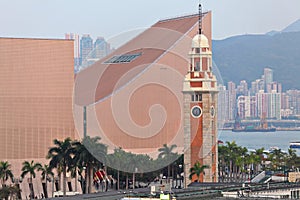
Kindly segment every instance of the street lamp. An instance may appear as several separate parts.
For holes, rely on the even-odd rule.
[[[181,190],[181,184],[182,178],[181,174],[182,164],[179,164],[179,170],[180,168],[179,173],[179,179],[180,177],[179,182],[179,187]]]
[[[250,167],[246,170],[248,170],[248,175],[249,185],[251,182],[251,171]]]

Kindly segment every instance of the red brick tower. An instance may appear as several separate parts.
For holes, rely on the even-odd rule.
[[[185,186],[192,182],[197,180],[197,176],[193,176],[191,181],[189,178],[190,173],[190,169],[198,160],[203,165],[208,165],[209,169],[205,169],[205,175],[201,173],[200,180],[202,182],[217,182],[218,178],[217,167],[217,117],[216,113],[217,109],[217,94],[218,94],[216,77],[212,74],[212,51],[211,53],[209,42],[207,38],[202,32],[201,22],[202,18],[201,5],[199,5],[199,31],[192,41],[191,51],[189,53],[190,63],[189,70],[185,78],[183,87],[184,103],[184,126],[185,148],[184,160],[185,180]]]

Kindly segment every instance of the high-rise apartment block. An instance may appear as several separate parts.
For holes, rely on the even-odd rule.
[[[228,119],[230,120],[234,120],[236,115],[236,86],[234,82],[228,82]]]
[[[83,65],[87,64],[88,61],[87,60],[91,53],[93,49],[93,40],[90,36],[89,34],[84,34],[86,35],[83,35],[80,41],[80,64]]]
[[[271,86],[271,85],[273,81],[273,70],[269,68],[265,68],[264,71],[264,88],[265,86],[264,90],[265,92],[270,93],[272,89]]]
[[[285,93],[288,97],[288,103],[290,107],[290,108],[292,111],[293,115],[295,115],[299,116],[300,114],[300,91],[298,90],[289,90]]]
[[[256,94],[257,102],[257,108],[258,116],[272,119],[281,119],[281,94],[274,91],[270,93],[265,93],[262,91],[260,91],[260,92]]]
[[[98,37],[94,43],[94,53],[93,57],[99,60],[100,59],[104,57],[110,53],[111,52],[111,48],[109,43],[107,43],[103,37]]]
[[[237,87],[237,96],[242,95],[247,96],[248,94],[248,82],[247,84],[246,80],[242,80],[241,82],[240,80],[240,83]]]
[[[229,120],[229,114],[228,116],[229,111],[228,100],[228,90],[226,90],[226,86],[220,85],[218,85],[218,92],[219,90],[218,99],[218,122],[219,128],[223,128],[222,125]]]
[[[255,81],[251,82],[251,86],[250,93],[251,95],[255,95],[257,93],[261,90],[264,90],[264,80],[262,79],[256,79]]]

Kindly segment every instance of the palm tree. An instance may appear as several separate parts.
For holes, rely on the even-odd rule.
[[[254,153],[254,164],[255,166],[254,171],[255,169],[254,173],[257,174],[259,172],[259,168],[261,167],[263,159],[264,159],[264,148],[258,148],[260,149],[256,149]]]
[[[218,147],[219,171],[220,178],[222,182],[227,181],[233,181],[240,182],[244,178],[245,166],[247,162],[249,156],[247,148],[240,146],[239,146],[234,142],[236,141],[230,142],[226,141],[226,145],[221,145]],[[235,180],[233,180],[233,177],[235,177]]]
[[[190,168],[190,175],[189,177],[192,181],[193,176],[196,175],[197,177],[197,182],[200,182],[200,175],[203,174],[205,175],[204,169],[206,169],[210,167],[207,165],[201,165],[199,161],[198,161],[192,166],[194,167]]]
[[[99,160],[105,158],[107,150],[106,146],[98,142],[100,139],[100,137],[97,137],[91,138],[88,136],[83,139],[82,143],[80,142],[75,142],[73,143],[75,150],[74,158],[74,162],[75,164],[86,168],[85,172],[85,182],[86,180],[85,190],[86,192],[91,193],[93,176],[93,168],[102,165]]]
[[[227,149],[227,154],[228,152],[227,158],[229,161],[229,171],[230,181],[232,181],[232,178],[234,166],[235,163],[234,162],[237,156],[238,147],[236,143],[234,142],[236,141],[230,142],[227,141],[226,143]]]
[[[121,148],[116,148],[115,150],[114,148],[114,153],[108,155],[108,161],[110,166],[114,166],[117,171],[117,190],[121,189],[120,188],[120,169],[122,169],[122,166],[126,166],[127,168],[127,163],[125,164],[127,156],[126,157],[126,152]]]
[[[223,182],[225,181],[226,169],[228,167],[227,163],[228,159],[228,155],[227,151],[228,151],[227,147],[225,145],[222,145],[218,146],[218,163],[219,173],[220,181]]]
[[[51,159],[49,165],[52,168],[62,168],[63,176],[63,194],[65,197],[66,193],[66,178],[67,168],[72,165],[72,158],[74,155],[75,149],[73,146],[72,140],[69,138],[64,139],[66,140],[61,141],[56,139],[54,140],[54,144],[55,146],[50,148],[48,152],[47,158],[49,158]]]
[[[163,144],[163,147],[162,147],[158,149],[159,153],[158,158],[160,159],[164,159],[167,161],[164,163],[170,163],[168,166],[168,171],[167,178],[169,181],[170,174],[171,162],[171,161],[175,161],[178,155],[175,153],[173,153],[173,150],[178,146],[174,144],[173,144],[169,147],[168,148],[167,144]]]
[[[35,197],[34,192],[32,180],[36,177],[36,173],[34,172],[39,168],[43,166],[39,163],[34,163],[33,159],[31,162],[25,161],[23,163],[22,172],[21,177],[24,178],[28,173],[30,177],[29,179],[28,179],[30,191],[30,197],[33,198]]]
[[[13,180],[14,176],[11,170],[11,165],[6,161],[1,161],[0,164],[0,178],[2,182],[2,187],[6,186],[6,181],[10,178],[13,183]]]
[[[42,177],[42,179],[46,182],[42,183],[43,185],[43,189],[45,197],[46,198],[48,198],[47,183],[48,180],[52,180],[50,178],[51,177],[49,176],[54,177],[54,173],[52,172],[52,168],[50,167],[46,164],[43,165],[45,166],[41,166],[36,170],[43,172],[41,173]],[[52,179],[54,181],[53,177]]]
[[[277,149],[273,150],[269,155],[269,158],[267,158],[271,161],[273,170],[277,170],[283,166],[284,164],[284,162],[287,156],[287,153],[281,151],[281,149]]]
[[[4,200],[13,199],[19,199],[18,196],[20,194],[21,190],[16,186],[5,186],[0,189],[0,199],[6,199]]]
[[[292,169],[297,166],[295,166],[297,162],[297,157],[296,150],[289,148],[288,150],[287,163],[286,163],[288,168],[291,169]]]

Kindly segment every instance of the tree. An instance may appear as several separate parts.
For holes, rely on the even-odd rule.
[[[200,182],[200,175],[203,174],[205,175],[204,169],[206,169],[210,167],[207,165],[201,165],[199,161],[198,161],[192,166],[194,167],[190,168],[190,175],[189,177],[192,181],[193,176],[196,175],[197,177],[197,182]]]
[[[236,141],[230,142],[227,141],[226,143],[227,149],[227,151],[226,151],[228,155],[227,154],[227,158],[229,161],[229,172],[230,180],[231,182],[233,177],[232,177],[234,169],[234,164],[235,164],[234,162],[237,156],[237,152],[238,148],[237,144],[234,142]]]
[[[1,161],[0,164],[0,178],[2,183],[2,187],[6,186],[6,182],[10,177],[10,179],[13,183],[13,181],[14,176],[11,170],[11,164],[10,164],[6,161]]]
[[[72,158],[74,155],[75,149],[73,146],[72,140],[69,138],[64,139],[66,140],[61,141],[56,139],[53,141],[55,146],[50,148],[48,152],[47,158],[49,158],[51,159],[49,165],[52,168],[59,168],[61,167],[63,174],[63,194],[65,197],[66,193],[66,178],[67,168],[72,165]]]
[[[169,163],[168,168],[168,172],[167,177],[169,181],[170,174],[171,162],[177,160],[175,159],[179,156],[175,153],[173,153],[173,150],[178,146],[174,144],[173,144],[169,147],[168,148],[167,144],[163,144],[163,147],[162,147],[158,149],[159,153],[158,157],[159,159],[163,159],[167,162],[164,163]]]
[[[247,148],[240,146],[239,146],[234,142],[236,141],[229,142],[227,141],[225,145],[221,145],[218,147],[219,173],[220,178],[222,182],[227,181],[232,181],[239,182],[243,181],[245,170],[245,166],[248,162],[247,161],[249,160],[249,156]],[[235,179],[232,178],[234,177]]]
[[[106,156],[107,151],[107,147],[103,144],[99,143],[100,137],[96,137],[92,138],[88,136],[84,138],[82,142],[74,142],[73,144],[75,149],[74,153],[74,164],[84,167],[85,167],[85,180],[86,184],[85,186],[85,190],[87,193],[91,193],[92,186],[93,182],[93,168],[102,165],[102,163],[98,160],[102,159],[103,161]]]
[[[5,186],[1,188],[0,191],[0,199],[3,199],[8,200],[9,198],[12,199],[18,199],[17,195],[18,197],[18,194],[22,191],[16,186]]]
[[[43,166],[39,163],[34,163],[33,159],[31,162],[25,161],[23,163],[22,172],[21,177],[24,178],[28,173],[30,177],[31,178],[27,181],[29,182],[30,193],[30,197],[33,198],[35,197],[34,192],[32,180],[36,177],[36,173],[34,172],[39,168]]]
[[[120,169],[122,169],[122,165],[123,166],[127,168],[127,161],[128,155],[127,157],[127,152],[126,152],[121,148],[115,148],[113,154],[109,154],[108,157],[108,161],[110,166],[114,166],[117,171],[117,183],[116,187],[118,191],[120,188]],[[124,171],[128,169],[123,170]],[[126,183],[127,185],[127,182]]]
[[[50,176],[52,177],[52,181],[54,181],[53,176],[54,178],[54,173],[52,172],[52,168],[50,167],[46,164],[44,164],[44,166],[37,167],[39,168],[36,170],[41,171],[42,178],[45,182],[43,184],[43,189],[45,197],[46,198],[48,198],[47,183],[48,180],[51,180]]]
[[[298,159],[296,152],[296,150],[294,149],[289,148],[288,150],[287,163],[286,163],[288,168],[291,169],[295,168],[297,163],[297,157]]]
[[[283,150],[280,149],[276,149],[271,152],[270,153],[268,159],[270,160],[272,164],[272,168],[273,170],[277,170],[283,166],[287,156],[287,153],[281,151]]]
[[[219,145],[221,146],[218,146],[218,164],[219,172],[219,176],[222,182],[224,182],[226,174],[227,173],[226,168],[228,168],[227,162],[228,160],[228,155],[227,151],[228,151],[227,147],[223,145]]]

